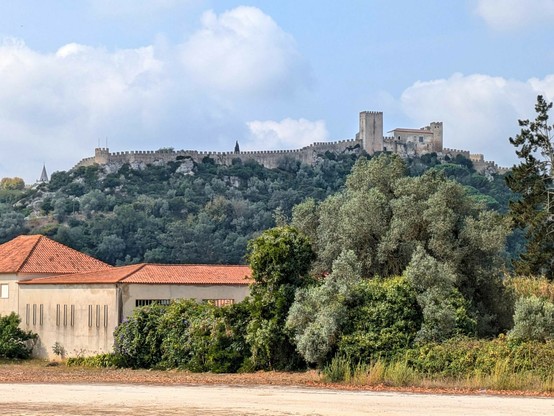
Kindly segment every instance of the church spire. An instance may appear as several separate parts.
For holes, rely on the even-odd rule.
[[[37,181],[41,183],[45,183],[49,182],[49,180],[45,166],[45,164],[43,164],[43,167],[41,175],[39,180]]]
[[[240,153],[240,149],[239,144],[237,139],[234,150],[234,153]]]

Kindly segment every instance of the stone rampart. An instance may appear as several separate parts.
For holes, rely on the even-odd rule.
[[[276,168],[284,157],[290,157],[311,165],[317,160],[318,155],[327,152],[340,153],[360,151],[359,141],[352,139],[334,142],[316,142],[299,149],[271,150],[228,152],[183,150],[163,149],[152,151],[123,151],[110,153],[108,149],[101,148],[95,149],[95,156],[83,159],[74,168],[96,164],[104,165],[108,164],[118,166],[127,163],[131,164],[136,163],[151,164],[175,161],[184,158],[189,158],[199,163],[207,156],[218,163],[230,166],[235,158],[243,161],[254,160],[268,168]]]

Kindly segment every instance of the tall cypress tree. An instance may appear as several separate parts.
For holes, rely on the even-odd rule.
[[[547,101],[539,94],[535,108],[537,115],[534,121],[526,120],[518,120],[522,131],[514,138],[509,138],[510,142],[516,147],[516,154],[520,161],[506,177],[508,187],[513,191],[519,194],[519,199],[510,202],[510,214],[513,220],[513,226],[524,230],[527,238],[527,245],[526,250],[514,263],[516,272],[525,275],[544,275],[553,280],[554,276],[554,166],[553,125],[549,125],[549,112],[552,108],[553,104]]]

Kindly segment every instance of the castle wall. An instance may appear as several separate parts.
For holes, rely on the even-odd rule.
[[[355,140],[344,140],[336,142],[317,142],[300,149],[270,151],[212,152],[187,150],[127,151],[110,153],[108,149],[96,149],[94,157],[82,159],[75,167],[90,166],[94,164],[122,166],[124,164],[160,164],[179,160],[183,158],[189,158],[199,164],[206,157],[213,159],[216,163],[224,165],[231,165],[235,159],[239,159],[243,162],[254,160],[267,168],[277,168],[284,158],[289,157],[312,166],[316,161],[319,155],[328,152],[334,153],[359,152],[362,144]]]
[[[87,166],[97,164],[105,166],[108,171],[114,172],[124,164],[131,164],[133,168],[141,169],[150,164],[162,164],[183,159],[189,159],[200,164],[205,157],[212,158],[216,164],[231,165],[235,159],[239,159],[243,162],[253,160],[268,168],[277,168],[282,160],[288,157],[313,166],[317,162],[319,155],[329,152],[337,154],[366,152],[371,155],[383,151],[391,152],[404,157],[413,157],[435,152],[441,157],[447,156],[451,158],[461,155],[473,161],[475,169],[480,172],[488,171],[505,172],[509,169],[499,167],[493,162],[485,161],[483,155],[473,155],[466,150],[443,148],[443,122],[433,122],[428,126],[418,129],[397,129],[393,130],[394,137],[384,137],[383,132],[383,112],[377,112],[365,111],[360,113],[359,124],[359,130],[355,139],[332,142],[317,142],[303,148],[294,150],[240,151],[237,144],[235,151],[225,152],[211,152],[205,151],[162,149],[155,151],[127,151],[110,153],[108,148],[95,148],[95,156],[83,159],[74,167]]]

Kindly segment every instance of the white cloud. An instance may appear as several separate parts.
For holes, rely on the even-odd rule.
[[[401,96],[401,104],[404,111],[419,127],[434,121],[444,121],[444,147],[467,150],[473,153],[484,153],[486,160],[493,160],[503,166],[511,166],[516,160],[514,148],[507,140],[519,132],[518,119],[535,119],[534,106],[537,94],[541,94],[550,100],[554,97],[554,76],[549,76],[543,79],[531,79],[525,82],[478,74],[464,76],[458,73],[449,78],[416,83],[404,91]]]
[[[211,11],[204,13],[202,20],[202,29],[193,35],[182,47],[182,58],[183,64],[192,80],[204,88],[217,93],[232,94],[239,97],[266,95],[287,95],[306,84],[309,78],[307,67],[296,49],[294,39],[276,24],[271,17],[254,7],[237,7],[218,16]]]
[[[328,133],[325,124],[323,120],[312,121],[301,118],[297,120],[289,118],[279,121],[251,121],[247,123],[249,129],[251,134],[249,139],[243,147],[244,150],[253,150],[294,149],[303,147],[317,141],[321,141],[328,138]]]
[[[181,149],[222,150],[218,144],[231,150],[235,138],[248,133],[240,113],[248,113],[274,99],[275,92],[286,94],[302,87],[303,67],[292,38],[280,29],[272,19],[257,9],[242,7],[217,16],[212,13],[205,15],[201,29],[180,45],[160,43],[137,48],[111,51],[104,48],[72,43],[61,46],[55,53],[39,53],[17,39],[0,39],[0,123],[2,130],[0,137],[0,176],[21,176],[27,181],[36,179],[44,161],[49,170],[69,169],[82,158],[91,155],[94,147],[108,138],[112,150],[145,150],[171,146]]]
[[[546,23],[550,24],[554,18],[554,1],[550,0],[478,0],[476,7],[476,13],[485,20],[486,23],[496,30],[507,30],[525,27],[535,24]]]

